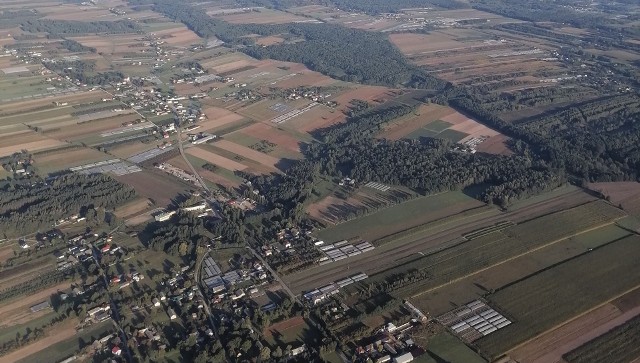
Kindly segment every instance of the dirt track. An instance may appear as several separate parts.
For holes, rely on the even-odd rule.
[[[507,212],[501,212],[496,209],[491,211],[454,221],[446,225],[437,227],[433,230],[404,238],[400,241],[383,245],[370,252],[321,266],[317,266],[296,274],[283,277],[287,284],[295,293],[299,293],[323,286],[329,283],[360,272],[366,273],[370,275],[396,265],[406,258],[421,252],[438,249],[459,239],[461,235],[493,224],[500,221],[508,220],[518,223],[553,212],[579,205],[595,199],[594,197],[580,190],[574,189],[568,189],[560,195],[549,199],[544,199],[515,209]]]

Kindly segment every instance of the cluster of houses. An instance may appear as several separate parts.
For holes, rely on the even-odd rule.
[[[413,361],[415,357],[424,354],[424,350],[415,344],[408,334],[411,329],[415,326],[415,322],[411,321],[398,326],[389,323],[376,331],[376,335],[371,338],[372,342],[368,344],[356,348],[356,353],[361,361],[370,360],[377,363],[407,363]]]
[[[216,262],[210,256],[204,259],[202,267],[202,280],[205,285],[213,295],[213,302],[216,303],[227,297],[232,300],[236,300],[244,297],[247,295],[255,295],[258,291],[255,285],[266,282],[269,276],[260,262],[254,262],[251,269],[246,270],[242,269],[233,270],[223,273]],[[243,288],[238,288],[238,285],[247,281],[251,281],[250,285]]]

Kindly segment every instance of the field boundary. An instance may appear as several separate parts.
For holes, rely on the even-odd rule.
[[[462,277],[456,278],[438,286],[427,289],[411,296],[412,299],[422,295],[463,280],[467,278],[501,265],[545,248],[553,245],[568,238],[574,237],[592,231],[614,224],[619,218],[617,218],[612,221],[598,225],[564,237],[552,241],[537,247],[530,249],[525,252],[508,258],[504,260],[473,272]]]

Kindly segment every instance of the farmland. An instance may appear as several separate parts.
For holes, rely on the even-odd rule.
[[[489,296],[489,301],[501,310],[515,319],[516,323],[476,342],[480,349],[488,355],[494,357],[504,353],[510,348],[571,318],[587,311],[593,307],[607,302],[637,287],[640,283],[637,278],[637,266],[634,255],[640,246],[637,236],[631,236],[604,246],[501,289]],[[614,255],[616,260],[615,264],[610,263]]]
[[[605,360],[612,362],[626,362],[631,361],[636,358],[640,353],[638,350],[638,342],[640,317],[636,317],[605,333],[601,336],[568,353],[564,357],[565,360],[571,363],[589,362]]]
[[[247,1],[185,2],[165,0],[36,1],[3,0],[0,5],[0,269],[0,361],[132,361],[256,362],[289,361],[391,361],[410,354],[417,363],[502,361],[537,362],[637,361],[637,316],[640,311],[638,147],[638,6],[630,1],[528,4],[525,0],[405,0]]]
[[[455,215],[428,223],[391,236],[389,241],[372,251],[365,254],[322,266],[318,266],[298,273],[294,276],[286,276],[286,282],[296,292],[307,291],[340,278],[347,274],[347,269],[364,272],[370,275],[398,266],[399,271],[405,271],[404,264],[416,258],[415,254],[433,252],[460,242],[462,235],[494,224],[505,220],[517,223],[547,214],[558,210],[569,209],[594,199],[584,192],[569,188],[563,188],[553,193],[536,198],[526,203],[514,206],[512,210],[504,213],[494,209],[478,213]],[[556,233],[567,233],[559,229]],[[354,235],[349,233],[342,238]],[[384,279],[385,274],[379,276]],[[500,245],[494,245],[497,249]]]

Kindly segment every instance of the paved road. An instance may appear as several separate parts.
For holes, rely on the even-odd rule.
[[[204,293],[203,294],[200,278],[201,267],[203,260],[208,256],[209,252],[208,250],[197,262],[195,268],[196,268],[195,275],[194,275],[198,293],[199,297],[202,299],[204,308],[206,313],[212,330],[217,341],[220,341],[220,338],[218,334],[218,330],[209,307],[209,303]],[[223,345],[223,351],[224,349],[226,360],[231,361],[227,351]]]
[[[180,153],[183,158],[191,171],[200,184],[202,188],[206,191],[208,197],[212,195],[211,191],[193,166],[185,155],[184,150],[181,133],[181,127],[177,127],[178,145]]]
[[[92,256],[96,264],[103,279],[109,300],[111,308],[114,325],[116,326],[120,333],[121,338],[123,343],[122,348],[125,352],[127,356],[128,362],[133,362],[132,356],[127,343],[127,335],[119,323],[120,317],[117,305],[114,300],[109,289],[109,281],[108,277],[106,273],[98,261],[96,255],[98,250],[92,241],[90,245],[93,251]],[[107,233],[110,235],[116,232],[122,225],[119,225]]]

